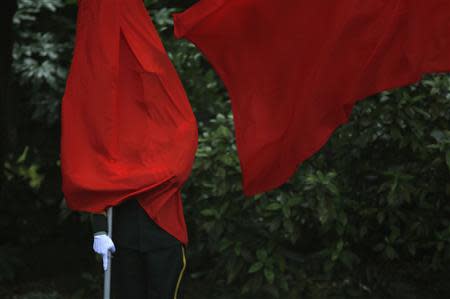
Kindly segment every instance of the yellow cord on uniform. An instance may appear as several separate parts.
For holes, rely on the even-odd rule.
[[[183,276],[184,270],[185,272],[186,264],[186,260],[184,247],[182,244],[182,252],[183,266],[180,273],[176,286],[174,297],[174,299],[177,299],[177,296],[180,283]]]

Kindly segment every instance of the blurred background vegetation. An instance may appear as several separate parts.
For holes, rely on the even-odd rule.
[[[190,236],[186,298],[397,298],[450,298],[450,76],[443,74],[428,75],[418,84],[377,94],[356,104],[349,122],[338,128],[327,144],[309,160],[300,166],[295,176],[279,189],[251,198],[245,198],[242,193],[231,110],[225,89],[215,73],[197,49],[186,41],[174,41],[170,13],[183,10],[196,1],[153,0],[145,2],[167,50],[181,77],[199,123],[200,137],[196,161],[191,177],[182,191]],[[100,298],[103,285],[101,264],[92,249],[92,239],[87,214],[68,210],[61,194],[59,160],[59,136],[60,104],[72,53],[77,6],[75,1],[53,0],[3,0],[0,21],[4,33],[0,52],[0,122],[0,298],[34,299],[49,298]]]

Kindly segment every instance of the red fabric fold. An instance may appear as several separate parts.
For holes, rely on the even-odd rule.
[[[154,26],[141,0],[81,0],[79,4],[75,49],[62,103],[61,166],[63,183],[62,187],[68,207],[74,210],[89,212],[101,212],[110,206],[114,206],[132,196],[137,196],[140,204],[156,223],[183,243],[187,243],[188,239],[182,204],[181,189],[190,174],[197,148],[198,136],[196,120],[181,82],[166,52]]]
[[[322,1],[288,0],[279,1],[265,0],[201,0],[185,11],[173,14],[175,37],[185,38],[196,45],[220,76],[230,96],[235,125],[237,148],[242,171],[242,181],[245,194],[249,196],[276,188],[287,181],[293,174],[299,165],[323,147],[335,129],[347,121],[355,103],[378,92],[407,85],[419,81],[426,72],[450,72],[450,0],[414,0],[376,1],[356,0]]]

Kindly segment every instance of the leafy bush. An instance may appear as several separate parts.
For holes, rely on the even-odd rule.
[[[191,239],[191,253],[195,269],[193,276],[225,290],[260,298],[326,298],[337,294],[367,297],[380,293],[386,296],[403,296],[395,286],[403,282],[411,290],[417,289],[416,280],[427,283],[426,273],[444,270],[450,259],[450,205],[448,200],[450,193],[449,127],[450,121],[450,76],[426,76],[422,82],[409,87],[385,92],[367,99],[355,106],[349,122],[337,129],[327,145],[299,168],[297,174],[281,188],[252,198],[244,198],[241,189],[239,164],[234,143],[232,116],[219,114],[207,124],[200,127],[202,132],[195,167],[185,194]]]

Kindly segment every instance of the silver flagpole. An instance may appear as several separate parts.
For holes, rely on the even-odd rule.
[[[108,251],[108,265],[107,269],[104,274],[104,299],[110,299],[111,281],[111,253],[112,252]],[[112,237],[112,229],[113,211],[113,207],[109,207],[107,211],[108,231],[108,235],[111,239]]]

